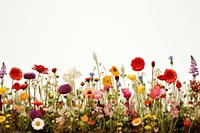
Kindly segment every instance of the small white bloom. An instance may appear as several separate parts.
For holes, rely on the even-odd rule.
[[[44,121],[43,120],[39,118],[35,118],[33,122],[32,120],[32,126],[35,130],[39,130],[43,129],[44,125]]]
[[[75,79],[80,78],[81,74],[81,72],[79,71],[74,67],[67,72],[69,73],[64,73],[63,78],[63,80],[64,82],[73,83]]]

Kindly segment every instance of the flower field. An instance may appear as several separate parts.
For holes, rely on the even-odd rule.
[[[188,70],[188,75],[192,75],[192,79],[187,82],[180,81],[177,72],[172,68],[175,63],[173,56],[170,56],[168,60],[171,66],[163,71],[156,67],[156,62],[152,61],[151,64],[146,64],[144,59],[140,57],[136,57],[130,61],[130,66],[122,66],[120,69],[115,66],[111,66],[109,70],[105,70],[102,65],[98,60],[97,55],[93,52],[93,58],[95,66],[94,70],[90,73],[79,83],[76,82],[81,76],[81,72],[74,67],[62,75],[57,75],[57,68],[48,68],[42,65],[33,65],[28,73],[17,67],[13,67],[9,70],[5,69],[7,64],[3,63],[0,71],[0,133],[64,133],[68,132],[73,133],[157,133],[200,133],[200,83],[197,78],[199,74],[196,61],[191,55],[191,64],[189,64],[190,70]],[[151,67],[151,79],[144,81],[143,69],[146,67]],[[9,86],[4,85],[5,77],[9,77],[11,85]],[[128,74],[125,70],[126,67],[131,67],[134,74]],[[59,85],[59,79],[62,79],[65,83]],[[110,72],[105,75],[104,71]]]

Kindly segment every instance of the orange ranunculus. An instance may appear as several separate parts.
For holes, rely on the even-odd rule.
[[[81,117],[82,122],[87,122],[88,120],[88,119],[87,115],[85,115]]]
[[[114,76],[118,76],[119,74],[119,72],[117,68],[118,67],[112,66],[110,70],[110,71]]]
[[[9,73],[10,77],[14,80],[20,80],[22,77],[22,72],[19,68],[15,67],[13,67],[10,71]]]
[[[145,63],[143,59],[144,58],[137,57],[136,58],[132,60],[131,65],[133,70],[138,71],[140,71],[144,69]]]
[[[103,85],[106,86],[111,86],[112,85],[111,76],[105,76],[103,79]]]
[[[94,94],[94,89],[89,87],[88,87],[84,90],[83,95],[85,98],[93,98]]]
[[[21,93],[20,96],[20,100],[23,101],[24,99],[24,101],[28,98],[28,94],[26,93]]]

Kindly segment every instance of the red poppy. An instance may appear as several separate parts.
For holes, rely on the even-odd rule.
[[[57,69],[58,68],[52,68],[52,72],[55,73],[56,73]]]
[[[37,106],[43,105],[42,104],[42,102],[41,102],[37,100],[32,103],[33,104]]]
[[[191,122],[189,118],[185,118],[184,121],[184,123],[183,123],[186,128],[189,128],[191,126]]]
[[[17,91],[19,91],[21,88],[20,84],[18,83],[14,83],[13,88]]]
[[[35,70],[40,73],[44,74],[48,74],[48,68],[46,68],[42,65],[34,65],[32,69]]]
[[[9,73],[10,77],[14,80],[20,80],[22,77],[22,72],[19,68],[15,67],[13,67],[10,71]]]
[[[145,63],[143,59],[144,58],[137,57],[136,58],[132,60],[131,65],[133,70],[138,71],[140,71],[144,69]]]
[[[21,83],[20,88],[24,90],[25,89],[28,87],[28,84],[22,84]]]
[[[152,104],[152,100],[148,99],[144,102],[145,106],[151,106]]]
[[[157,77],[159,80],[163,80],[170,84],[175,82],[177,78],[177,76],[176,71],[175,71],[172,69],[166,69],[164,73],[164,75],[161,75]]]

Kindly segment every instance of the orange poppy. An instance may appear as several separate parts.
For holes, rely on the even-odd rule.
[[[112,66],[110,70],[110,71],[114,76],[118,76],[119,74],[119,72],[117,68],[118,67]]]
[[[103,79],[103,85],[106,86],[111,86],[112,84],[111,80],[111,76],[105,76]]]

